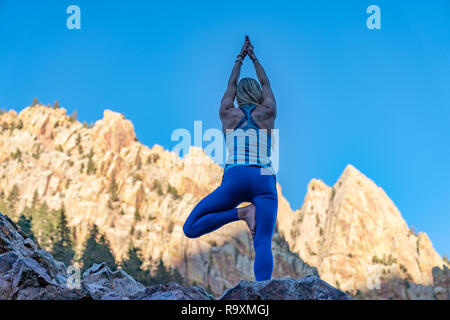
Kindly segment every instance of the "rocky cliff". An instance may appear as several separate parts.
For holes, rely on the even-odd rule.
[[[407,282],[429,286],[433,285],[432,268],[447,265],[434,249],[430,240],[426,234],[421,232],[416,234],[410,229],[395,205],[381,188],[351,165],[348,165],[334,186],[330,187],[319,180],[314,179],[309,183],[307,193],[302,207],[291,215],[279,217],[279,230],[290,245],[291,251],[299,253],[308,264],[316,266],[323,279],[342,289],[355,292],[357,290],[366,291],[378,277],[383,285],[387,285],[389,279],[394,278],[403,279]]]
[[[34,105],[19,112],[11,111],[0,114],[0,197],[14,199],[13,219],[36,199],[55,210],[64,206],[70,227],[73,231],[78,255],[81,251],[91,225],[96,224],[109,241],[114,255],[119,261],[125,257],[130,241],[140,248],[146,262],[161,257],[166,265],[177,267],[183,276],[191,282],[201,285],[218,295],[237,284],[241,280],[253,281],[253,248],[250,234],[244,222],[236,222],[196,239],[185,238],[181,226],[196,203],[220,184],[222,169],[199,149],[192,146],[188,155],[183,159],[157,145],[150,148],[138,142],[131,122],[118,113],[106,110],[103,118],[91,126],[81,123],[63,109]],[[335,286],[354,294],[362,292],[366,298],[390,297],[392,280],[400,279],[402,284],[400,297],[407,298],[415,296],[404,292],[416,285],[425,287],[423,298],[435,298],[433,272],[442,279],[440,271],[446,264],[436,252],[426,234],[411,232],[397,208],[381,188],[349,164],[333,188],[318,180],[311,180],[303,205],[299,210],[293,211],[278,187],[279,203],[277,226],[272,245],[274,254],[274,278],[296,278],[319,274],[321,278]],[[373,279],[381,279],[381,289],[371,291],[367,285]]]

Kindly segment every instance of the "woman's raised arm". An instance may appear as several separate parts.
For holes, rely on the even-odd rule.
[[[264,69],[257,58],[254,52],[254,48],[250,41],[249,41],[247,49],[247,53],[253,62],[256,73],[262,89],[263,100],[262,105],[268,107],[274,114],[276,117],[276,101],[268,78],[266,74]]]
[[[249,42],[247,35],[245,41],[237,58],[235,61],[228,83],[227,88],[222,98],[220,108],[220,117],[224,116],[228,110],[234,108],[234,101],[236,94],[237,84],[240,74],[242,62],[247,54],[247,46]]]

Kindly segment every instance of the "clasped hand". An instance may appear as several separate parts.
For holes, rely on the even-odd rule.
[[[254,51],[254,47],[250,41],[248,34],[247,36],[246,34],[244,43],[241,49],[241,51],[239,55],[243,56],[243,60],[247,54],[253,61],[256,57]]]

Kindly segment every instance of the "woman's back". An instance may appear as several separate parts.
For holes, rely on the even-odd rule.
[[[256,104],[256,108],[252,111],[251,115],[254,120],[257,124],[259,128],[264,129],[268,129],[268,131],[274,128],[274,122],[275,118],[274,114],[273,109],[263,105]],[[221,117],[222,125],[222,129],[225,134],[227,129],[234,129],[241,120],[245,115],[243,111],[239,108],[233,108],[228,110],[226,115]],[[246,121],[243,125],[247,124]]]
[[[273,119],[264,110],[264,106],[259,106],[261,111],[257,114],[262,121],[257,122],[255,118],[255,113],[258,107],[256,104],[249,103],[239,107],[240,111],[243,115],[237,123],[235,117],[230,123],[231,127],[225,128],[224,133],[228,155],[225,167],[225,171],[234,166],[249,165],[256,165],[261,167],[270,168],[272,164],[270,159],[272,150],[272,142],[271,129],[273,128]],[[261,123],[267,122],[272,128],[262,127]]]

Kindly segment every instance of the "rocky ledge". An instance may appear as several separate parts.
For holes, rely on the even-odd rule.
[[[64,263],[57,261],[45,250],[38,249],[32,240],[28,238],[8,216],[0,214],[0,300],[72,300],[76,299],[103,300],[210,300],[217,299],[200,286],[186,287],[174,282],[146,287],[136,281],[132,277],[122,270],[111,271],[105,263],[95,264],[81,275],[78,282],[76,272],[69,274]],[[316,276],[306,276],[298,279],[284,278],[257,282],[253,281],[240,281],[237,286],[226,290],[218,300],[331,300],[350,299],[347,295],[331,286]]]

